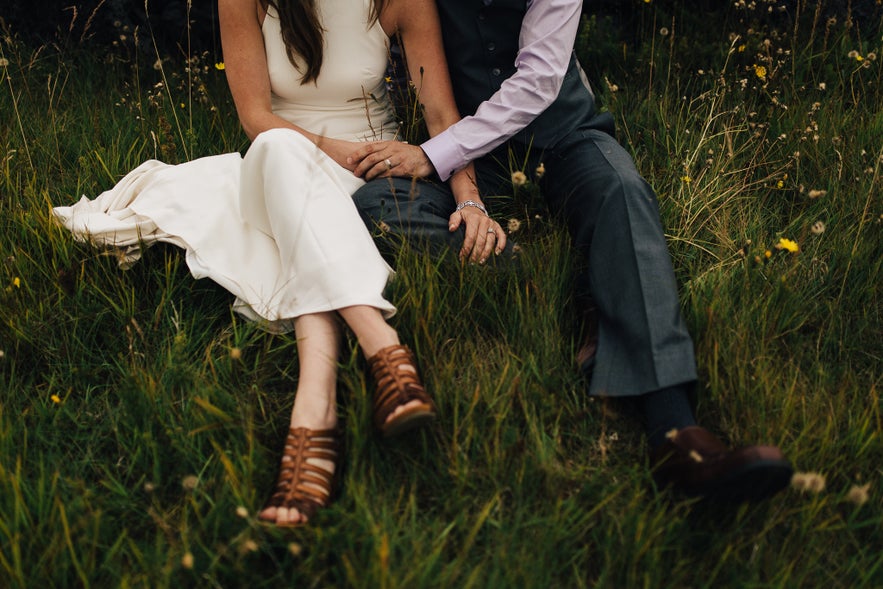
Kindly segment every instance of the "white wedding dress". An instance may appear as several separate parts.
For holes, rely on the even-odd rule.
[[[382,295],[392,271],[378,252],[350,197],[364,183],[323,153],[312,142],[293,130],[275,129],[258,135],[243,159],[238,153],[212,156],[173,166],[150,160],[124,176],[115,187],[90,200],[84,196],[76,205],[54,208],[54,216],[80,240],[124,249],[130,264],[139,258],[141,246],[164,240],[185,249],[188,267],[195,278],[208,277],[235,295],[234,309],[273,331],[289,330],[293,317],[355,305],[371,305],[390,317],[396,310]],[[370,0],[323,0],[317,3],[325,30],[324,61],[316,84],[300,84],[300,74],[288,60],[276,12],[271,7],[262,26],[270,75],[273,112],[296,125],[327,137],[358,141],[395,138],[397,124],[387,98],[384,79],[388,57],[388,39],[378,22],[367,26]]]

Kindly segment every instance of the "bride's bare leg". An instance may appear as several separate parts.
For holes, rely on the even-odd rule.
[[[363,305],[340,308],[338,312],[356,336],[359,344],[365,357],[370,359],[379,351],[390,346],[400,345],[400,341],[396,330],[387,323],[382,314],[377,308]],[[399,415],[421,406],[424,402],[417,400],[413,400],[396,407],[386,418],[385,422],[389,423]],[[417,367],[410,364],[402,365],[402,369],[417,374]]]
[[[316,313],[295,318],[295,331],[297,338],[297,350],[299,362],[299,375],[297,389],[290,420],[290,428],[304,427],[314,430],[334,429],[337,425],[336,397],[337,366],[340,341],[340,327],[333,313]],[[294,507],[281,506],[277,507],[267,506],[259,513],[260,519],[283,525],[292,525],[306,522],[307,516]],[[308,457],[307,462],[332,473],[337,466],[333,461]],[[282,463],[283,468],[291,459],[283,454]]]

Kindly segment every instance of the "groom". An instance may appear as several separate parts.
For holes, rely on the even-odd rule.
[[[597,349],[591,341],[577,354],[584,371],[591,374],[590,395],[634,398],[645,422],[652,473],[658,487],[672,486],[685,493],[739,501],[765,498],[789,484],[792,467],[777,447],[753,446],[731,449],[695,422],[688,396],[697,378],[692,340],[681,317],[676,283],[660,220],[656,194],[637,171],[630,155],[615,141],[612,116],[596,112],[594,96],[573,52],[583,0],[437,0],[451,79],[460,113],[471,115],[420,146],[391,143],[369,144],[354,154],[356,173],[371,181],[353,196],[364,218],[442,241],[457,241],[447,230],[451,194],[424,182],[414,198],[410,177],[436,175],[443,181],[468,162],[474,160],[481,194],[503,194],[511,176],[507,161],[529,162],[526,170],[544,169],[537,181],[551,213],[565,222],[575,247],[589,262],[575,277],[578,302],[594,301],[598,320]]]

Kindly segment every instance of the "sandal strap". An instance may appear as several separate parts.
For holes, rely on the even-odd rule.
[[[335,429],[312,430],[304,427],[290,428],[285,442],[280,469],[274,493],[266,503],[266,507],[293,507],[308,517],[312,516],[318,508],[325,506],[329,503],[338,470],[337,463],[340,445],[340,432]],[[308,459],[317,459],[330,461],[336,465],[333,471],[322,466],[310,463]]]
[[[379,428],[385,423],[388,417],[396,408],[413,400],[417,400],[432,407],[432,401],[426,392],[416,371],[417,367],[415,357],[410,348],[404,345],[393,345],[380,350],[368,360],[372,375],[376,383],[376,390],[374,396],[374,415],[375,423]]]

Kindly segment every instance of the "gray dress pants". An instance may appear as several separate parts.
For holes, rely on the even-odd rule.
[[[590,123],[568,135],[553,148],[530,152],[513,141],[475,162],[481,194],[511,194],[511,171],[499,162],[526,161],[531,172],[541,161],[546,170],[539,184],[551,213],[566,222],[574,246],[588,261],[575,276],[576,301],[591,298],[598,311],[598,343],[589,394],[615,397],[640,395],[666,387],[696,382],[696,371],[693,344],[682,319],[675,279],[660,220],[656,193],[639,174],[629,153],[612,137],[612,118],[606,113],[595,117]],[[353,195],[359,212],[371,229],[383,222],[384,230],[407,239],[420,240],[434,247],[460,249],[463,233],[448,233],[448,218],[454,208],[454,199],[444,184],[403,179],[370,181]]]

